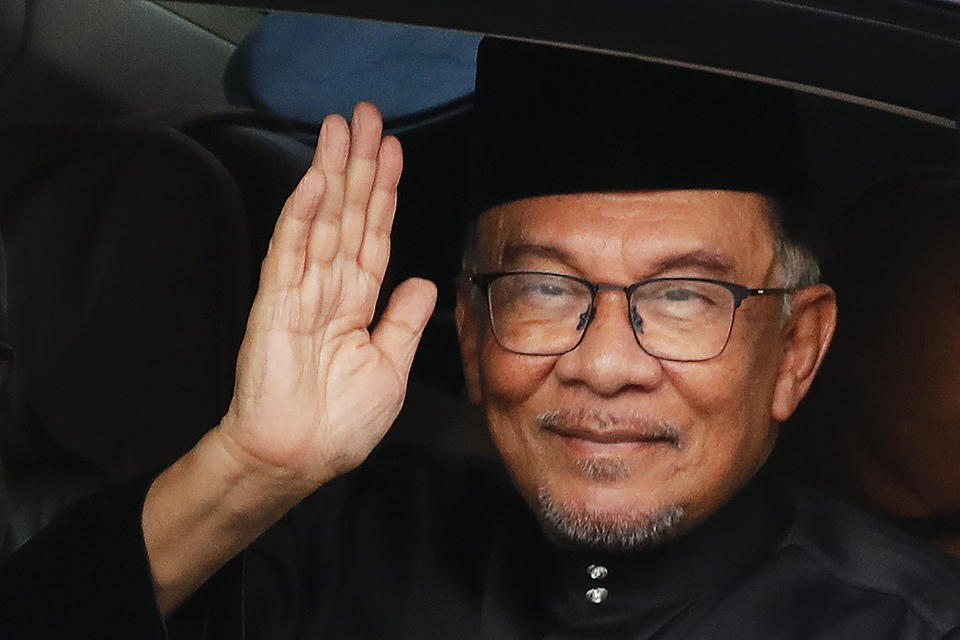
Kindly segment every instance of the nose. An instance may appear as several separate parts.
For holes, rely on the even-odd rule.
[[[662,362],[643,351],[638,344],[628,317],[623,291],[607,290],[598,292],[596,303],[596,312],[577,348],[559,357],[554,368],[555,373],[564,383],[584,385],[595,393],[602,396],[612,396],[628,388],[653,389],[661,382],[663,374]]]

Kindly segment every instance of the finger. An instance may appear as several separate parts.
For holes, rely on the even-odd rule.
[[[276,223],[261,270],[260,289],[269,291],[296,286],[302,278],[310,228],[319,209],[325,190],[325,177],[316,167],[311,166],[285,203]]]
[[[393,223],[397,200],[397,190],[402,170],[402,151],[399,141],[391,136],[383,139],[378,156],[376,173],[367,210],[366,224],[359,256],[359,263],[362,269],[372,275],[377,282],[381,282],[388,263],[390,251],[390,235]]]
[[[343,204],[343,219],[341,227],[342,235],[339,250],[342,256],[352,259],[356,257],[362,244],[368,204],[377,169],[377,159],[381,145],[382,121],[379,110],[373,104],[361,102],[356,107],[351,125],[350,151],[346,168],[346,179]]]
[[[406,380],[417,348],[428,320],[435,306],[437,290],[433,283],[423,279],[413,278],[404,282],[393,292],[383,315],[371,334],[371,341],[394,365],[396,369]]]
[[[325,188],[317,213],[309,230],[306,253],[306,263],[308,270],[310,265],[323,264],[333,259],[337,251],[341,236],[341,219],[346,163],[349,147],[349,128],[342,116],[333,113],[324,120],[321,136],[313,162],[313,167],[318,169],[324,177]]]

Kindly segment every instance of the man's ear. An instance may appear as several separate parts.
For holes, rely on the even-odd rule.
[[[823,283],[800,290],[791,296],[791,316],[787,325],[786,342],[773,398],[772,419],[782,422],[789,418],[807,392],[826,354],[835,330],[837,314],[836,296],[833,290]]]
[[[469,284],[462,282],[458,283],[455,315],[465,380],[469,399],[472,403],[480,404],[482,397],[480,381],[480,340],[482,328],[477,314],[476,303],[473,299]]]

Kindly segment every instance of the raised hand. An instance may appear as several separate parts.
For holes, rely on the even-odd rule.
[[[412,279],[398,286],[375,329],[368,331],[390,253],[390,236],[402,163],[400,144],[394,137],[382,138],[381,116],[373,104],[359,103],[350,126],[338,115],[328,117],[323,123],[313,164],[286,203],[279,218],[261,272],[260,284],[238,360],[236,385],[229,411],[217,430],[229,452],[249,471],[295,482],[307,491],[359,464],[384,435],[400,410],[413,356],[437,296],[433,283]]]
[[[236,384],[231,405],[220,424],[152,482],[143,506],[142,527],[160,612],[168,613],[317,486],[359,464],[383,436],[400,409],[413,356],[437,296],[433,283],[413,279],[398,286],[375,330],[368,332],[389,255],[389,241],[402,162],[400,143],[393,137],[382,138],[382,121],[375,106],[360,103],[350,126],[338,115],[325,119],[313,164],[283,208],[261,271],[261,280],[238,359]]]

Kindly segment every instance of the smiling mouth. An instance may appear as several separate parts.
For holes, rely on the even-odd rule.
[[[627,430],[619,430],[598,432],[586,429],[546,429],[565,438],[582,440],[587,442],[599,444],[668,444],[672,446],[678,446],[678,441],[674,438],[642,434]]]
[[[658,420],[651,420],[643,417],[618,415],[600,411],[578,410],[545,411],[537,416],[537,427],[562,437],[602,445],[632,444],[636,445],[665,444],[679,449],[681,445],[680,430],[673,424]]]

